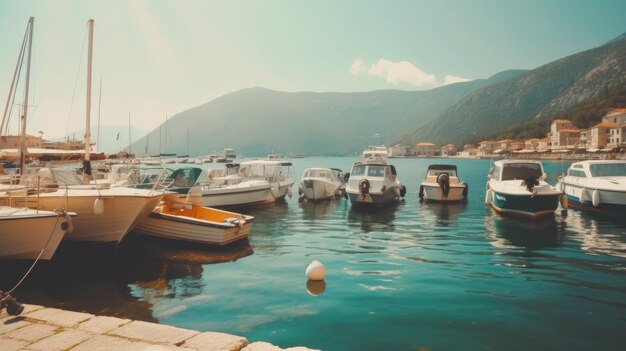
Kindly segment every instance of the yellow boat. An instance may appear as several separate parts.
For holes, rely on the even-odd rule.
[[[140,233],[175,240],[215,245],[224,245],[247,238],[255,217],[189,203],[174,202],[166,196],[164,200],[134,229]]]

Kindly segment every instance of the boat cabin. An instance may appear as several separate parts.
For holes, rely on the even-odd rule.
[[[599,162],[590,161],[588,162],[582,162],[573,164],[568,170],[567,176],[570,176],[583,178],[592,177],[622,177],[626,176],[626,162],[614,161],[597,161]]]
[[[449,180],[451,184],[459,183],[457,172],[457,167],[454,165],[430,165],[428,168],[425,180],[426,183],[436,183],[440,176],[445,175]]]
[[[545,179],[545,175],[541,163],[529,161],[521,161],[509,162],[497,161],[490,171],[488,177],[491,179],[502,181],[513,180],[522,180],[530,178],[539,179]]]
[[[368,178],[386,178],[392,181],[395,181],[397,174],[396,170],[394,166],[380,163],[376,164],[370,163],[356,163],[352,168],[350,175],[352,177],[358,176]]]

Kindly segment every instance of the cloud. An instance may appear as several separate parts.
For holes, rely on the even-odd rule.
[[[369,76],[377,76],[384,77],[386,81],[394,85],[403,82],[416,86],[436,86],[436,77],[432,74],[428,74],[406,61],[394,62],[381,58],[379,61],[371,66],[368,72]]]
[[[443,85],[445,85],[462,82],[470,81],[472,79],[464,78],[452,75],[446,75],[444,78]]]
[[[350,67],[349,72],[353,75],[359,75],[365,71],[365,65],[362,59],[358,58],[360,59],[355,59]]]
[[[461,82],[470,81],[471,79],[461,77],[448,74],[443,77],[443,82],[438,81],[436,75],[426,73],[411,63],[406,61],[395,62],[382,58],[370,66],[366,72],[366,63],[360,58],[353,61],[349,69],[350,74],[357,76],[366,74],[369,76],[373,76],[385,78],[388,83],[396,85],[402,82],[418,87],[433,87]]]

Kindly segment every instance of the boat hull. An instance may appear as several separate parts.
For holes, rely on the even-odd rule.
[[[381,193],[377,193],[371,192],[367,194],[356,193],[348,191],[347,190],[347,194],[352,204],[356,206],[360,206],[367,207],[371,206],[376,207],[380,207],[396,203],[400,201],[400,191],[397,187],[392,187]]]
[[[68,220],[51,212],[43,212],[35,213],[38,211],[25,209],[15,209],[23,214],[15,213],[9,216],[4,216],[0,223],[0,238],[2,242],[0,246],[0,259],[36,259],[39,255],[42,249],[44,249],[40,259],[48,260],[52,258],[58,246],[65,235],[65,227]]]
[[[491,206],[499,213],[527,217],[536,218],[551,215],[553,215],[558,206],[560,198],[563,195],[561,193],[528,195],[510,194],[490,190],[492,195],[490,202]]]
[[[441,202],[456,202],[461,201],[465,199],[464,193],[465,189],[464,185],[457,186],[455,185],[451,185],[447,196],[444,196],[439,184],[423,183],[422,182],[421,187],[423,187],[424,195],[424,200],[428,201]]]
[[[301,182],[302,195],[309,200],[324,200],[331,199],[336,196],[339,191],[340,184],[336,184],[325,180],[319,179],[303,179]]]
[[[611,215],[623,215],[626,211],[626,191],[617,191],[601,189],[596,189],[567,182],[563,182],[562,185],[568,201],[568,205],[580,209],[593,212],[610,214]],[[597,190],[599,197],[599,202],[597,206],[594,206],[593,201],[593,192]]]
[[[192,214],[190,210],[186,211],[182,209],[180,213],[174,210],[163,211],[162,208],[154,211],[140,223],[134,230],[141,234],[159,237],[174,240],[214,245],[225,245],[247,238],[253,223],[253,217],[239,215],[239,214],[207,208],[199,208],[199,206],[195,205],[195,211],[212,211],[217,213],[221,220],[221,222],[202,219],[200,216]],[[194,206],[189,204],[186,206]]]
[[[101,189],[101,196],[94,195],[92,191],[86,191],[79,189],[73,189],[63,190],[50,193],[40,194],[38,200],[35,196],[26,198],[13,196],[0,199],[0,204],[7,204],[11,199],[10,204],[15,207],[26,207],[37,208],[41,210],[52,211],[59,208],[78,213],[73,220],[74,231],[71,235],[65,236],[64,240],[72,241],[96,243],[120,242],[128,232],[154,208],[162,198],[162,194],[146,195],[133,195],[129,194],[123,195],[123,191],[116,191],[117,187],[109,189]],[[95,214],[94,207],[96,199],[100,199],[103,205],[103,212],[99,215]]]

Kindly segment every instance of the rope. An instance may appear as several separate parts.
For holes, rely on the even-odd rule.
[[[59,219],[62,216],[69,218],[69,216],[66,211],[63,209],[56,213],[58,214],[53,228],[48,237],[48,239],[35,260],[32,264],[28,270],[24,275],[12,289],[5,293],[6,295],[10,295],[13,291],[17,289],[31,272],[32,270],[38,262],[48,245],[57,227]]]
[[[83,46],[81,52],[77,73],[75,81],[75,84],[71,102],[68,118],[66,126],[66,131],[65,133],[67,137],[69,133],[69,124],[73,107],[74,100],[78,81],[80,71],[80,67],[82,63],[82,58],[83,58],[85,42],[86,41],[86,37],[85,35],[85,39],[83,42]]]

